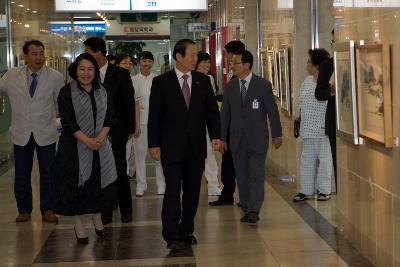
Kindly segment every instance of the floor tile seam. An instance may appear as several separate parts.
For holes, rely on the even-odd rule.
[[[333,246],[330,241],[322,237],[326,235],[318,231],[304,218],[300,212],[296,210],[296,206],[294,206],[291,200],[288,195],[283,193],[279,191],[280,187],[288,188],[288,184],[283,184],[280,182],[270,183],[267,179],[266,183],[289,205],[302,219],[319,237],[327,243],[327,245],[331,247],[333,252],[339,257],[347,264],[349,264],[352,262],[348,262],[348,259],[344,258],[338,253],[338,249]],[[358,256],[370,264],[370,266],[375,266],[362,255],[357,249],[353,247],[350,243],[337,229],[337,227],[335,227],[318,212],[313,206],[306,202],[305,201],[304,205],[306,205],[313,210],[313,212],[321,217],[323,225],[326,225],[332,229],[334,234],[340,236],[345,242],[349,243],[349,246],[357,252]]]
[[[165,261],[167,265],[176,264],[191,264],[196,263],[194,257],[169,257],[167,258],[157,258],[135,259],[119,260],[115,259],[107,260],[96,261],[92,261],[66,262],[44,263],[32,263],[31,265],[32,267],[39,266],[54,266],[73,265],[77,266],[77,263],[84,264],[88,264],[97,263],[101,264],[112,263],[124,264],[121,266],[125,266],[125,264],[139,264],[134,262],[151,261]],[[172,262],[177,262],[178,261],[181,263],[174,263]],[[147,266],[145,265],[139,265],[142,266]],[[164,265],[159,265],[162,266]]]

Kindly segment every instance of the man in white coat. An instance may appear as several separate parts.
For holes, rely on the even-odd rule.
[[[136,168],[137,187],[136,188],[136,196],[141,197],[147,189],[146,168],[146,160],[148,145],[147,126],[149,110],[149,102],[152,83],[153,79],[156,75],[151,72],[154,62],[154,58],[151,52],[144,51],[139,55],[140,72],[133,77],[133,86],[140,96],[139,102],[140,104],[140,121],[141,133],[139,137],[134,139],[134,148]],[[165,191],[165,179],[162,171],[161,162],[155,160],[157,190],[157,194],[163,195]]]
[[[6,92],[10,98],[12,110],[11,137],[14,145],[15,173],[14,191],[19,214],[15,222],[25,222],[31,220],[32,204],[32,198],[31,175],[35,148],[37,153],[40,175],[40,207],[43,221],[57,224],[58,220],[53,211],[52,189],[53,169],[57,138],[58,138],[56,121],[57,109],[57,99],[60,89],[65,85],[62,75],[56,71],[45,66],[44,46],[42,42],[35,40],[25,42],[23,49],[26,65],[10,69],[0,80],[0,91]]]

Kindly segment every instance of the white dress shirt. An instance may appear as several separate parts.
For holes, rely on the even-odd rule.
[[[34,73],[33,71],[28,68],[27,69],[27,79],[28,87],[29,89],[33,80],[32,74]],[[39,82],[40,77],[44,67],[42,67],[39,71],[35,72],[37,74],[36,79],[37,82]]]
[[[104,66],[100,68],[100,73],[101,83],[104,83],[104,81],[106,73],[109,63],[107,62]]]
[[[141,73],[138,73],[138,74],[132,77],[133,84],[135,91],[135,100],[140,102],[140,124],[145,125],[147,125],[148,120],[149,106],[150,95],[153,78],[155,77],[155,74],[151,73],[147,76],[145,76]]]
[[[56,120],[57,110],[57,100],[60,89],[65,85],[63,77],[59,72],[45,66],[41,69],[38,75],[38,83],[33,97],[30,96],[29,89],[31,80],[29,71],[26,65],[21,67],[9,69],[0,80],[0,91],[5,91],[8,95],[11,103],[12,111],[11,134],[12,142],[17,145],[22,146],[27,144],[32,133],[38,146],[45,146],[55,143],[58,137]]]
[[[250,74],[243,80],[246,80],[245,86],[246,88],[246,92],[248,91],[249,85],[253,74],[252,73],[251,71]],[[239,78],[239,90],[241,89],[242,85],[242,79]]]
[[[191,96],[192,77],[192,76],[191,72],[185,73],[185,74],[180,71],[176,68],[175,67],[175,71],[182,90],[184,81],[183,76],[184,74],[188,75],[188,77],[187,82],[189,86],[189,91]]]

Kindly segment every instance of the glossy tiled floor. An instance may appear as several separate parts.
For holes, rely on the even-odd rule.
[[[162,197],[156,196],[155,183],[154,179],[150,178],[150,189],[143,198],[133,198],[134,212],[134,221],[129,224],[120,224],[117,211],[115,215],[114,222],[107,230],[108,237],[103,241],[96,239],[92,227],[88,222],[90,244],[84,247],[77,245],[72,229],[73,225],[71,218],[61,217],[58,225],[43,224],[38,209],[38,198],[34,197],[35,209],[32,222],[15,225],[16,208],[13,193],[13,169],[10,165],[0,169],[0,266],[137,266],[146,266],[191,267],[195,266],[220,267],[242,266],[246,267],[279,266],[360,266],[364,267],[371,266],[335,229],[335,199],[325,203],[317,203],[311,200],[307,203],[295,204],[290,201],[295,190],[292,184],[284,183],[273,177],[267,177],[266,190],[266,199],[261,215],[261,220],[257,226],[244,225],[239,223],[241,215],[239,208],[235,206],[217,207],[208,207],[206,203],[214,198],[207,196],[205,183],[203,187],[195,234],[200,242],[192,250],[180,251],[172,254],[168,251],[161,237],[161,226],[160,217]],[[35,165],[33,193],[38,194],[38,171]],[[153,167],[149,166],[149,176],[154,175]],[[132,189],[136,185],[132,180]]]

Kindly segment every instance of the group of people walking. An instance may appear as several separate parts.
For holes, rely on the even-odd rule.
[[[36,40],[26,42],[23,49],[27,65],[9,70],[0,80],[0,90],[6,91],[10,97],[13,111],[12,125],[15,159],[15,194],[19,213],[16,222],[29,222],[32,210],[31,174],[33,161],[33,153],[36,148],[39,163],[41,196],[40,205],[44,221],[55,223],[59,221],[55,214],[75,217],[74,230],[78,243],[89,243],[82,215],[92,213],[92,223],[98,238],[105,238],[104,225],[113,222],[113,212],[118,206],[122,223],[132,222],[132,196],[129,178],[136,171],[136,196],[143,196],[147,189],[146,158],[148,153],[155,160],[157,193],[164,196],[162,211],[162,234],[169,249],[180,249],[197,243],[194,221],[197,212],[202,176],[207,178],[209,195],[220,196],[209,206],[233,205],[236,182],[238,186],[240,207],[243,212],[241,223],[257,224],[264,199],[265,162],[269,143],[269,127],[273,146],[277,150],[282,144],[282,129],[278,110],[272,91],[271,83],[252,73],[253,56],[240,41],[232,41],[225,46],[230,68],[230,81],[223,90],[222,109],[218,108],[215,94],[219,90],[210,71],[211,56],[204,52],[198,52],[195,42],[189,39],[177,41],[173,51],[173,57],[176,63],[175,68],[156,77],[152,72],[154,57],[150,52],[144,51],[139,56],[139,73],[131,78],[132,60],[129,55],[116,56],[114,64],[108,63],[106,45],[103,39],[94,36],[84,42],[85,50],[68,68],[70,80],[66,85],[60,74],[44,65],[44,44]],[[214,155],[217,151],[222,153],[221,178],[223,184],[222,193],[218,182],[218,165]],[[303,85],[305,98],[309,97],[316,73],[313,78],[308,78]],[[302,194],[311,194],[314,189],[309,181],[302,183]],[[60,116],[62,127],[61,137],[57,136],[56,116]],[[324,138],[319,144],[327,150],[329,143]],[[329,188],[320,186],[320,193],[329,194]],[[304,167],[302,176],[312,172]],[[315,62],[314,52],[310,52],[311,59]],[[131,168],[132,157],[136,168]],[[322,110],[326,106],[320,105],[317,110]],[[322,117],[316,118],[322,125]]]

